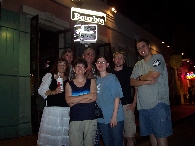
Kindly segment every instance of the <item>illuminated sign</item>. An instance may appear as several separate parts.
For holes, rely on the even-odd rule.
[[[76,8],[72,7],[71,10],[71,19],[74,20],[87,22],[100,24],[103,25],[105,24],[106,20],[106,14],[102,12],[98,12],[90,10],[83,9],[79,8]]]
[[[95,43],[97,39],[97,25],[95,24],[92,24],[88,25],[75,25],[74,28],[74,41],[81,41],[79,42],[83,41],[86,42]]]
[[[194,72],[188,72],[190,73],[186,73],[186,79],[195,79],[195,75]]]

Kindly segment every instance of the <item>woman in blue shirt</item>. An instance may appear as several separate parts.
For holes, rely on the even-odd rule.
[[[96,81],[97,86],[97,90],[98,96],[96,101],[98,105],[102,110],[104,118],[98,118],[98,123],[100,131],[101,132],[103,141],[105,146],[123,146],[123,137],[124,119],[124,115],[122,106],[119,99],[123,97],[122,89],[119,82],[117,78],[114,74],[108,73],[107,69],[109,65],[107,58],[104,56],[100,56],[98,57],[97,58],[96,65],[97,69],[99,72],[99,76]]]

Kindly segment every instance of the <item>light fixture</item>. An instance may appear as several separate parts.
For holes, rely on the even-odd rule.
[[[184,53],[181,54],[184,55]]]
[[[112,11],[116,13],[117,12],[115,8],[113,7],[112,6]]]
[[[171,46],[166,46],[169,47]]]
[[[163,44],[165,43],[163,42],[162,42]]]

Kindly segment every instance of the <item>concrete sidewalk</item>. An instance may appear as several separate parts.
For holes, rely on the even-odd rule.
[[[181,105],[179,106],[175,106],[171,107],[172,118],[173,126],[179,121],[186,117],[187,117],[192,114],[195,113],[195,105]],[[0,142],[0,146],[36,146],[37,136],[37,134],[31,134],[33,135],[23,137],[15,138],[16,139],[2,140]],[[146,139],[145,137],[140,137],[139,134],[139,124],[137,123],[138,131],[136,135],[136,137],[137,145],[138,145],[143,142],[147,140]]]

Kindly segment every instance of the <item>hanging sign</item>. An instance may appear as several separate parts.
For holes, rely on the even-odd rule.
[[[80,41],[84,42],[95,43],[97,39],[97,25],[95,24],[91,24],[87,25],[75,25],[74,28],[74,41],[78,41],[82,42]]]
[[[83,9],[79,8],[76,8],[72,7],[71,10],[71,19],[73,20],[87,22],[99,24],[104,25],[106,21],[106,14],[102,12],[98,12],[90,10]]]

